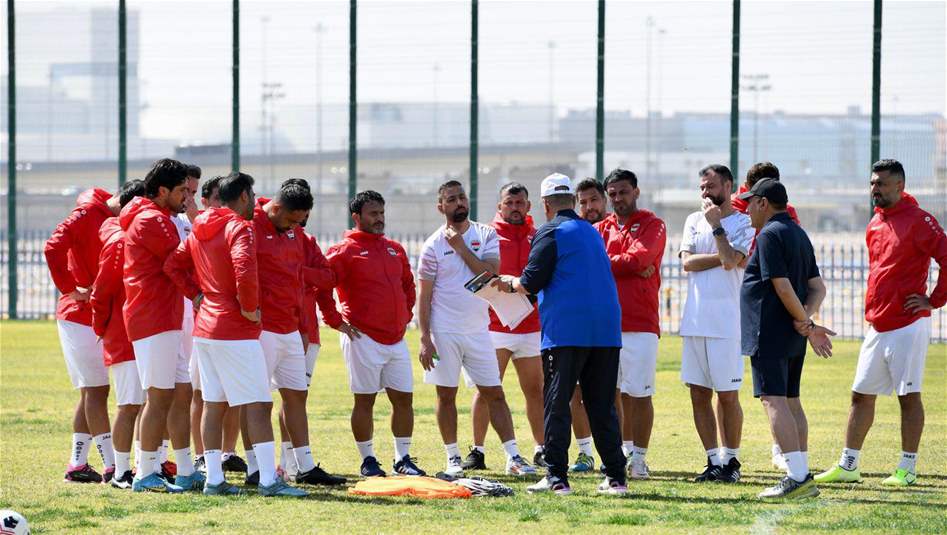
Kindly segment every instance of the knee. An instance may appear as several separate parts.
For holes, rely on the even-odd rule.
[[[456,401],[456,389],[442,389],[437,391],[437,400],[439,405],[455,405]]]
[[[410,410],[413,404],[413,395],[410,393],[401,393],[401,394],[390,396],[390,400],[393,408],[403,410]]]
[[[484,387],[479,390],[481,395],[484,400],[491,404],[501,402],[505,402],[505,394],[502,387]]]
[[[726,392],[722,393],[718,393],[718,399],[720,404],[726,409],[738,409],[741,407],[740,404],[739,397],[737,392]]]
[[[923,411],[923,404],[919,393],[917,394],[910,394],[898,397],[899,403],[902,411],[906,412]]]
[[[852,392],[852,396],[851,401],[852,405],[861,408],[870,407],[874,406],[876,396],[863,394],[856,392]]]
[[[712,390],[702,387],[691,385],[690,388],[690,397],[693,405],[696,406],[710,405],[712,400],[713,392]]]

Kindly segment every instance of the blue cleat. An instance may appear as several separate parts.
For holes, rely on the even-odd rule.
[[[152,492],[175,493],[180,493],[185,492],[183,488],[168,482],[156,473],[153,473],[142,479],[134,478],[131,489],[135,492]]]
[[[201,491],[204,487],[206,480],[206,475],[200,471],[196,471],[187,476],[177,475],[175,478],[174,484],[179,487],[180,487],[186,491],[193,490]]]

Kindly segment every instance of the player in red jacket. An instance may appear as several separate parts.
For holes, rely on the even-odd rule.
[[[61,294],[56,313],[58,331],[67,369],[73,386],[81,392],[74,414],[72,450],[64,481],[86,483],[103,481],[103,476],[91,468],[87,462],[89,449],[93,442],[102,453],[105,479],[111,478],[114,472],[114,463],[107,403],[109,392],[109,375],[102,358],[103,348],[92,328],[92,309],[89,302],[89,296],[97,273],[101,244],[98,234],[100,225],[108,218],[117,215],[120,209],[119,197],[100,189],[86,190],[78,196],[76,206],[67,218],[59,224],[45,244],[44,252],[51,277]]]
[[[373,407],[377,393],[385,389],[392,406],[391,429],[394,436],[395,453],[393,471],[401,475],[426,475],[413,461],[409,451],[414,425],[413,402],[413,380],[409,350],[404,340],[405,329],[411,319],[415,298],[415,284],[406,253],[400,244],[385,237],[385,201],[379,193],[370,190],[358,193],[348,204],[356,229],[346,233],[341,242],[329,248],[327,258],[335,276],[342,313],[338,313],[334,306],[322,308],[326,323],[340,332],[340,342],[350,378],[350,388],[354,396],[351,424],[357,447],[363,459],[360,470],[363,476],[384,476],[373,449]],[[331,297],[331,291],[319,290],[319,294]]]
[[[123,282],[124,250],[124,237],[117,217],[110,217],[100,226],[99,237],[102,244],[98,270],[90,296],[92,311],[92,326],[95,333],[102,341],[104,350],[104,363],[112,375],[115,385],[115,394],[118,410],[113,427],[113,442],[115,454],[115,475],[111,479],[111,486],[122,489],[131,489],[133,479],[130,463],[130,455],[136,418],[145,398],[138,374],[132,345],[127,336],[122,313],[125,297]],[[121,187],[119,195],[120,206],[124,207],[135,197],[143,195],[145,191],[144,182],[140,180],[131,180]]]
[[[616,169],[607,178],[604,185],[614,212],[595,225],[603,237],[618,291],[621,310],[622,347],[620,355],[619,388],[621,392],[623,434],[625,454],[629,456],[628,473],[632,479],[648,479],[649,475],[645,458],[650,439],[654,416],[652,397],[655,391],[656,365],[660,331],[659,320],[659,291],[661,283],[660,269],[666,243],[665,223],[652,212],[636,207],[640,192],[636,175],[630,170]]]
[[[748,191],[755,183],[764,178],[774,178],[779,180],[780,176],[779,170],[776,165],[770,162],[759,162],[750,167],[747,173],[745,181],[731,197],[731,206],[736,210],[744,214],[748,214],[748,201],[740,199],[739,196]],[[790,217],[797,225],[801,225],[795,208],[791,205],[787,205],[787,212]]]
[[[870,326],[862,345],[856,369],[844,448],[838,465],[814,478],[819,482],[853,482],[861,479],[858,467],[861,448],[872,424],[876,397],[896,393],[900,404],[901,422],[901,459],[893,474],[881,483],[885,485],[906,486],[916,483],[916,464],[919,444],[924,425],[924,410],[921,398],[921,389],[931,330],[930,312],[947,304],[947,237],[935,218],[919,207],[916,199],[904,191],[905,177],[903,166],[897,160],[885,159],[873,164],[870,185],[875,214],[868,225],[866,235],[869,257],[869,276],[865,302],[865,318]],[[927,295],[927,280],[932,257],[940,267],[939,278],[932,292]]]

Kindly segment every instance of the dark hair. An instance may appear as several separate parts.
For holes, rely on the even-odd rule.
[[[274,200],[283,207],[290,211],[307,211],[312,209],[313,205],[313,198],[310,190],[299,185],[295,184],[290,184],[281,188],[277,194]]]
[[[464,187],[459,181],[455,180],[449,180],[445,182],[438,187],[438,199],[440,199],[445,191],[450,188],[455,187]]]
[[[748,187],[751,187],[763,178],[773,178],[779,181],[780,175],[779,170],[776,165],[770,162],[759,162],[750,167],[746,175],[746,183]]]
[[[152,168],[147,174],[144,179],[146,190],[146,194],[150,197],[157,197],[160,187],[164,187],[170,190],[184,183],[186,179],[188,167],[179,161],[172,159],[167,158],[158,160],[154,163]]]
[[[898,160],[892,159],[883,159],[876,162],[872,165],[872,171],[876,173],[886,171],[893,175],[900,176],[903,181],[905,178],[905,172],[903,166]]]
[[[121,207],[124,207],[135,198],[145,194],[145,181],[138,179],[127,181],[119,190],[119,202]]]
[[[604,198],[605,194],[604,186],[594,178],[587,178],[578,183],[576,187],[576,194],[591,189],[596,189]]]
[[[623,180],[628,182],[632,187],[637,188],[638,186],[638,179],[634,172],[624,169],[617,168],[610,173],[605,179],[603,187],[606,188],[612,184]]]
[[[187,176],[199,179],[201,178],[202,172],[201,168],[199,166],[191,164],[187,164]]]
[[[501,198],[504,194],[517,195],[523,192],[528,199],[528,192],[527,188],[523,184],[516,182],[512,182],[504,185],[500,188],[499,193]]]
[[[733,178],[732,174],[730,170],[727,166],[720,164],[711,164],[701,169],[698,176],[704,177],[712,171],[716,174],[721,176],[723,181],[728,181],[733,182]]]
[[[372,190],[364,190],[366,191],[359,192],[349,201],[349,210],[351,214],[358,214],[360,215],[364,205],[370,202],[376,202],[385,205],[385,200],[381,194]]]
[[[235,201],[240,198],[241,194],[244,192],[252,193],[252,188],[254,184],[254,180],[250,175],[239,172],[233,172],[220,179],[218,189],[221,202],[227,204]]]
[[[222,176],[215,176],[204,182],[201,187],[201,194],[202,198],[207,199],[211,198],[214,190],[219,188],[220,183],[224,177]]]
[[[307,191],[311,191],[310,185],[305,179],[299,178],[290,178],[283,181],[280,187],[281,189],[291,185],[295,185],[303,188],[307,190]]]

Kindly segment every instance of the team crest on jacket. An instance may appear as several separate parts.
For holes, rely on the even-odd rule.
[[[388,247],[387,250],[390,256],[397,256],[397,253],[395,249],[391,247]]]
[[[287,230],[287,237],[290,239],[295,239],[295,235],[293,230],[289,230],[288,232]]]
[[[478,251],[480,247],[481,243],[480,241],[476,240],[471,242],[471,246],[474,251]]]
[[[637,232],[640,226],[640,224],[639,223],[635,223],[629,227],[629,232],[633,233]]]

